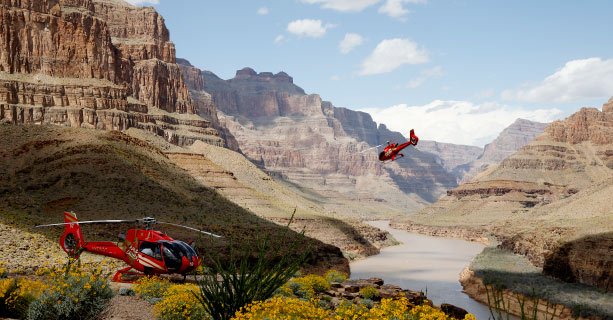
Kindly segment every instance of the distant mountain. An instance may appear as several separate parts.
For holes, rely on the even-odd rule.
[[[217,108],[220,122],[238,142],[241,151],[254,162],[260,165],[272,174],[282,178],[299,189],[310,190],[316,198],[325,198],[329,210],[354,216],[370,217],[391,214],[402,214],[413,211],[435,200],[449,188],[456,186],[456,179],[438,163],[433,155],[414,148],[407,149],[404,158],[394,162],[383,164],[378,161],[376,146],[387,140],[404,141],[402,134],[390,131],[383,125],[378,127],[369,114],[332,106],[330,102],[323,101],[317,94],[306,94],[303,89],[293,83],[293,78],[285,73],[256,72],[249,67],[237,71],[236,77],[224,81],[208,70],[200,72],[204,79],[204,90],[210,94]]]
[[[475,176],[481,172],[487,170],[490,166],[498,164],[505,159],[533,140],[544,131],[548,124],[536,122],[519,118],[513,123],[502,131],[495,140],[485,146],[481,155],[474,161],[456,167],[452,170],[458,178],[460,182],[468,182]]]
[[[590,254],[596,252],[611,252],[613,241],[613,213],[611,206],[613,191],[613,98],[603,106],[602,111],[595,108],[584,108],[562,121],[556,121],[547,126],[544,133],[496,166],[482,173],[469,182],[447,192],[446,196],[409,219],[412,223],[459,228],[475,228],[492,232],[500,238],[503,247],[527,255],[535,265],[545,266],[545,272],[565,280],[576,281],[605,288],[613,288],[613,278],[609,272],[613,266],[609,255]],[[497,150],[494,146],[486,149]]]
[[[420,150],[431,153],[437,156],[440,160],[441,165],[449,172],[457,174],[456,178],[461,181],[463,177],[462,172],[459,168],[468,165],[479,158],[483,153],[483,148],[465,145],[459,145],[448,143],[444,143],[433,141],[421,140],[418,147]]]

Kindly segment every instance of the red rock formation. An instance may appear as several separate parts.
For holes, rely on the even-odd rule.
[[[225,81],[209,72],[201,72],[204,79],[204,89],[211,94],[220,112],[220,118],[236,138],[242,151],[251,159],[278,175],[303,187],[311,188],[328,196],[370,202],[380,211],[382,202],[401,211],[413,210],[425,201],[433,201],[449,187],[455,186],[455,179],[433,160],[432,156],[413,148],[404,152],[408,155],[400,161],[383,165],[377,159],[377,149],[364,150],[380,143],[391,136],[397,141],[406,140],[401,134],[390,132],[383,127],[379,128],[368,114],[347,109],[334,107],[330,102],[322,101],[319,95],[306,93],[293,83],[293,79],[285,73],[257,72],[250,68],[239,69],[233,79]]]
[[[573,144],[589,141],[597,145],[609,144],[613,143],[613,103],[610,99],[608,104],[604,104],[602,112],[595,108],[583,108],[578,112],[563,121],[557,121],[553,123],[547,128],[547,132],[555,141],[566,142]]]
[[[173,113],[195,114],[196,110],[175,61],[174,48],[163,20],[152,8],[139,8],[117,0],[56,0],[34,1],[2,0],[0,28],[0,121],[14,123],[54,124],[112,130],[125,130],[132,127],[139,128],[159,134],[176,143],[188,143],[197,139],[220,145],[224,143],[209,122],[196,116],[178,116]]]

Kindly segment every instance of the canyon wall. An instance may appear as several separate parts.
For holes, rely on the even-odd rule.
[[[613,231],[613,215],[610,202],[613,189],[613,111],[610,99],[601,110],[594,108],[583,108],[566,119],[552,123],[545,129],[544,133],[496,166],[480,174],[470,182],[448,191],[446,196],[411,218],[411,223],[439,226],[453,225],[457,228],[477,228],[497,235],[501,247],[527,256],[534,265],[543,266],[548,274],[567,281],[574,281],[610,289],[610,254],[592,254],[598,252],[611,252],[610,236]],[[590,253],[587,259],[586,252]]]
[[[161,16],[152,8],[139,8],[118,0],[56,0],[34,1],[2,0],[0,32],[0,121],[16,124],[26,123],[95,128],[105,130],[124,130],[133,127],[152,132],[180,145],[189,144],[198,139],[220,146],[223,142],[210,120],[199,116],[175,59],[175,50]]]
[[[405,137],[382,126],[378,127],[369,114],[336,107],[316,94],[306,94],[303,89],[294,84],[292,77],[285,73],[257,72],[249,67],[237,71],[234,78],[225,81],[208,71],[201,72],[204,82],[204,91],[210,94],[218,110],[219,120],[236,139],[241,150],[246,156],[275,176],[303,188],[307,188],[333,205],[328,208],[332,211],[361,216],[411,212],[429,202],[434,201],[449,188],[456,186],[456,180],[430,154],[411,147],[404,152],[406,156],[398,161],[382,163],[377,158],[379,150],[374,147],[388,140],[405,141]],[[194,70],[184,69],[184,74],[193,74],[185,78],[195,78]],[[197,87],[199,79],[192,87]]]

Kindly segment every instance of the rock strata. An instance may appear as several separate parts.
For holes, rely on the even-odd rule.
[[[595,286],[610,288],[610,259],[611,243],[606,236],[613,232],[610,198],[613,187],[613,119],[609,100],[600,111],[595,108],[583,108],[563,121],[554,122],[545,129],[544,133],[496,166],[482,173],[473,180],[448,191],[446,196],[409,219],[408,225],[422,225],[441,228],[456,226],[493,233],[498,239],[502,248],[524,255],[536,266],[545,266],[546,272],[566,281],[574,281]]]
[[[174,143],[187,144],[200,140],[219,145],[224,144],[211,121],[199,117],[175,60],[174,48],[163,20],[153,8],[134,7],[123,1],[97,0],[64,0],[28,1],[3,0],[0,9],[0,53],[0,121],[16,124],[51,124],[107,130],[125,130],[129,128],[139,128],[162,136]]]
[[[285,73],[257,72],[250,68],[242,68],[233,79],[223,80],[209,72],[202,72],[205,91],[211,94],[218,111],[220,120],[236,139],[242,152],[255,163],[262,166],[273,175],[314,192],[318,198],[332,200],[328,210],[359,216],[369,216],[413,211],[429,201],[433,201],[448,188],[456,185],[455,178],[434,160],[434,156],[411,147],[405,150],[406,157],[398,161],[383,164],[378,161],[376,146],[388,140],[405,141],[405,137],[376,124],[368,114],[334,106],[329,102],[323,101],[319,95],[306,93],[293,83],[293,79]]]

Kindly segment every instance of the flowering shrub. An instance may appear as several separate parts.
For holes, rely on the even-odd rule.
[[[90,271],[86,271],[78,265],[74,265],[70,262],[59,270],[50,274],[49,287],[45,289],[39,298],[30,304],[28,311],[28,318],[33,320],[42,319],[93,319],[99,315],[105,308],[113,293],[109,286],[108,280],[103,276],[100,269]]]
[[[349,301],[342,301],[339,305],[334,311],[334,315],[332,319],[338,320],[349,319],[363,319],[365,315],[369,312],[369,309],[365,306],[361,304],[355,304]]]
[[[333,310],[327,310],[319,306],[319,300],[306,300],[289,297],[281,297],[277,296],[265,301],[260,301],[249,304],[236,313],[233,319],[238,320],[273,319],[314,319],[337,320],[353,319],[356,320],[376,320],[385,319],[408,320],[449,320],[451,319],[440,310],[426,305],[419,306],[409,309],[408,300],[404,297],[393,299],[382,299],[381,304],[375,304],[371,309],[361,304],[355,304],[349,301],[343,301]],[[467,314],[464,320],[476,320],[472,314]]]
[[[153,276],[154,277],[144,277],[137,280],[133,288],[137,295],[138,295],[148,302],[153,303],[159,301],[159,299],[163,298],[168,289],[172,286],[169,280]]]
[[[274,297],[265,301],[258,301],[250,304],[244,307],[239,311],[235,315],[232,319],[239,320],[262,319],[277,319],[281,320],[288,319],[310,319],[317,320],[332,319],[330,313],[326,310],[317,306],[312,301],[306,301],[295,298],[283,297]]]
[[[28,307],[34,300],[40,296],[45,287],[44,283],[40,281],[27,279],[7,279],[0,279],[0,317],[9,317],[24,318],[27,313]]]
[[[336,282],[340,283],[348,279],[348,275],[346,273],[332,269],[326,272],[324,276],[325,278],[329,283]]]
[[[164,320],[200,319],[206,318],[206,313],[202,305],[197,299],[195,294],[199,292],[199,287],[194,284],[181,284],[179,285],[171,285],[165,292],[161,301],[155,304],[154,311],[156,318]]]
[[[282,286],[276,293],[283,296],[292,297],[292,296],[306,299],[310,299],[314,298],[315,294],[318,293],[323,292],[330,289],[330,285],[326,279],[320,276],[316,275],[307,275],[307,276],[295,278],[292,279]]]
[[[359,293],[363,298],[368,299],[372,299],[380,296],[379,290],[372,286],[368,286],[361,288],[359,291]]]
[[[447,315],[443,312],[430,306],[426,305],[420,305],[422,306],[417,306],[410,310],[409,313],[410,319],[429,320],[445,320],[449,319]]]

